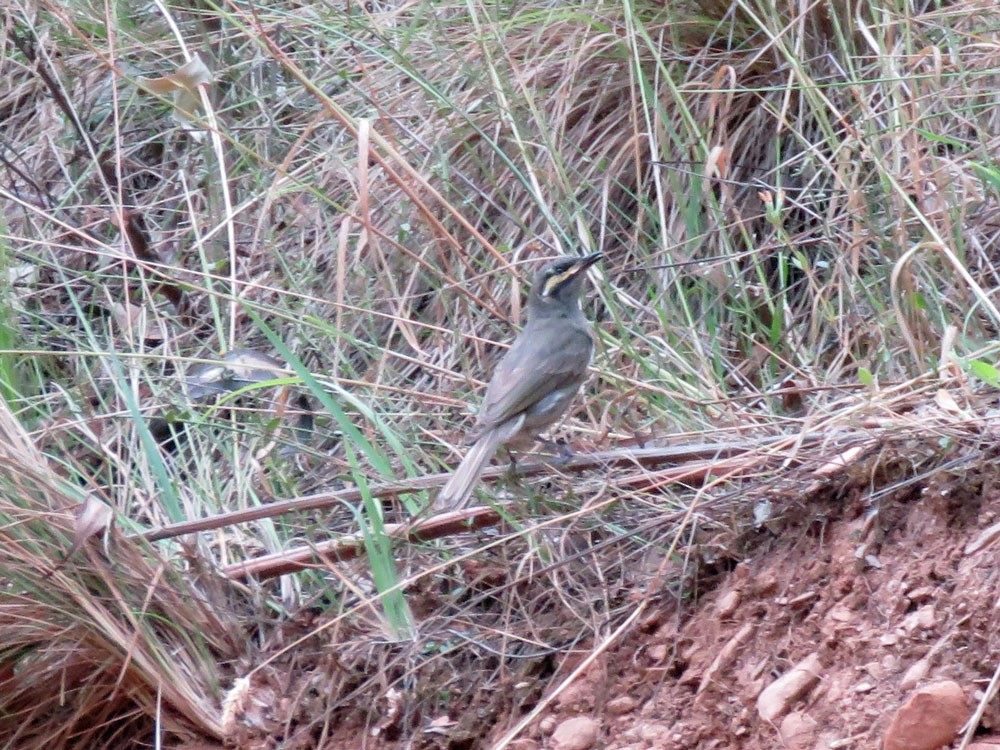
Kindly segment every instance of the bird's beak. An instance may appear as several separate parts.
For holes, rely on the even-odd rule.
[[[578,263],[576,270],[577,273],[581,273],[593,265],[603,257],[603,252],[597,252],[590,255],[583,257]]]

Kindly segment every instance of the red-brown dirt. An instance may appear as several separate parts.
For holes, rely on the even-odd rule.
[[[251,692],[269,697],[253,729],[241,734],[241,747],[474,749],[503,746],[529,750],[761,748],[927,750],[958,745],[962,729],[982,703],[982,714],[971,721],[979,744],[1000,734],[1000,706],[983,698],[1000,660],[1000,638],[996,626],[1000,587],[995,555],[1000,539],[1000,486],[994,453],[986,441],[963,453],[938,451],[937,441],[907,444],[900,441],[834,472],[822,460],[750,486],[738,503],[748,517],[756,504],[770,502],[769,516],[714,528],[673,557],[654,556],[649,572],[630,562],[616,580],[634,584],[606,598],[617,614],[591,630],[566,620],[542,570],[520,578],[513,573],[521,554],[502,546],[475,548],[459,565],[466,592],[460,600],[425,576],[426,588],[408,592],[421,632],[413,642],[390,643],[354,626],[326,631],[326,612],[294,625],[274,646],[285,645],[307,631],[321,633],[323,643],[293,649],[256,676]],[[567,585],[579,588],[589,580],[585,559],[567,549],[562,565],[575,567]],[[641,608],[631,627],[612,638],[625,613]],[[590,634],[572,643],[572,632]]]
[[[894,713],[916,687],[948,679],[962,687],[970,715],[1000,660],[1000,637],[996,625],[1000,588],[994,544],[979,536],[1000,518],[1000,494],[992,465],[970,471],[940,472],[877,501],[858,489],[832,502],[829,492],[787,508],[783,524],[756,534],[749,554],[694,604],[661,608],[646,619],[640,632],[604,656],[581,679],[558,697],[522,747],[553,745],[549,734],[568,717],[587,716],[599,722],[601,738],[595,746],[624,750],[646,748],[879,748]],[[818,663],[818,680],[780,715],[765,721],[756,704],[763,689],[812,654]],[[1000,722],[1000,708],[993,702],[979,723],[978,735],[986,734]]]

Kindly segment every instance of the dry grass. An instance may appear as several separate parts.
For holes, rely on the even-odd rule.
[[[4,442],[2,479],[4,526],[0,536],[0,568],[3,572],[0,620],[5,626],[0,652],[0,677],[4,686],[0,717],[0,732],[10,747],[110,747],[126,738],[148,736],[148,717],[136,712],[136,706],[157,707],[156,717],[165,733],[223,735],[217,707],[218,683],[242,645],[230,608],[234,598],[223,596],[208,575],[197,581],[186,578],[176,566],[127,540],[107,521],[88,524],[81,491],[56,475],[4,404],[0,409],[0,433]],[[90,542],[104,536],[105,545]]]
[[[88,4],[13,4],[0,61],[9,89],[1,95],[4,288],[0,372],[11,411],[6,428],[29,454],[5,451],[3,583],[11,608],[0,608],[0,677],[15,683],[1,707],[32,718],[22,747],[39,747],[67,715],[76,747],[113,747],[120,736],[150,733],[160,694],[171,717],[159,731],[216,735],[223,732],[222,701],[233,677],[249,677],[227,702],[232,736],[283,735],[291,747],[321,746],[349,713],[380,738],[404,738],[449,709],[461,725],[440,742],[474,746],[484,716],[517,717],[570,668],[563,655],[594,648],[648,595],[687,597],[738,556],[754,510],[745,499],[795,464],[807,474],[856,441],[885,445],[891,436],[934,446],[925,460],[947,460],[970,439],[961,428],[981,381],[995,386],[997,172],[997,12],[990,3],[901,4],[894,10],[821,4],[802,17],[775,13],[770,3],[662,5],[449,4],[400,1],[372,7],[334,3],[172,7],[152,3],[127,19]],[[579,452],[624,451],[635,445],[791,438],[724,471],[678,479],[641,466],[493,484],[487,497],[518,502],[500,531],[389,550],[380,524],[405,519],[428,499],[423,489],[384,509],[374,500],[383,482],[414,482],[455,462],[479,386],[521,315],[519,291],[536,258],[585,249],[607,253],[585,305],[601,340],[586,395],[561,431]],[[91,539],[55,575],[43,577],[74,543],[69,508],[87,496],[107,502],[131,532],[344,487],[358,490],[362,502],[274,517],[164,543],[156,553],[113,535],[113,566]],[[235,349],[262,350],[288,362],[289,382],[318,413],[313,429],[296,429],[296,402],[271,384],[214,402],[191,400],[182,381],[196,363]],[[205,570],[359,530],[374,563],[345,563],[223,594]],[[169,74],[196,52],[216,75],[193,124],[173,117],[170,98],[143,93],[137,79]],[[959,395],[935,420],[910,420],[941,386]],[[135,612],[156,612],[186,627],[138,627]],[[74,685],[57,703],[33,679]],[[112,692],[120,699],[93,715],[94,702]],[[275,712],[248,709],[255,690]]]

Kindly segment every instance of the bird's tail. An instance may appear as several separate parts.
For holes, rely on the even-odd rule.
[[[434,507],[436,511],[457,510],[466,505],[482,472],[502,441],[502,436],[496,428],[486,431],[476,440],[434,501]]]

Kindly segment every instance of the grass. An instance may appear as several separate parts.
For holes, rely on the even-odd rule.
[[[591,380],[559,433],[583,454],[657,443],[710,443],[852,427],[925,394],[953,361],[971,386],[996,383],[997,273],[991,249],[997,193],[994,114],[996,13],[989,3],[865,5],[852,15],[826,4],[789,17],[763,2],[713,3],[686,6],[445,3],[147,6],[129,16],[95,3],[13,7],[1,63],[10,88],[3,97],[1,374],[10,434],[32,449],[30,461],[6,448],[4,591],[60,612],[45,629],[69,653],[85,640],[91,663],[134,669],[134,688],[106,684],[99,669],[81,672],[66,745],[98,747],[158,716],[156,686],[168,681],[189,692],[162,696],[175,719],[163,731],[215,735],[251,731],[246,709],[227,702],[238,730],[214,715],[231,680],[253,671],[257,691],[324,664],[323,644],[342,649],[341,673],[322,688],[330,696],[298,730],[318,746],[364,690],[408,684],[406,706],[380,733],[404,737],[433,712],[470,707],[475,689],[513,668],[505,656],[578,646],[631,612],[629,593],[669,569],[686,597],[698,566],[675,542],[738,535],[753,523],[739,491],[782,473],[780,460],[685,486],[623,469],[484,484],[481,498],[519,503],[499,531],[411,545],[389,542],[383,527],[416,514],[430,496],[424,488],[383,505],[374,491],[387,481],[413,482],[455,464],[484,380],[524,312],[520,293],[540,257],[598,249],[607,253],[584,303],[599,342]],[[44,576],[74,542],[68,509],[92,496],[114,508],[117,528],[140,531],[318,492],[361,489],[363,502],[255,521],[147,546],[117,538],[138,580],[122,593],[93,539],[57,579]],[[228,588],[204,572],[270,552],[321,542],[364,529],[368,561]],[[281,378],[211,401],[193,401],[184,382],[195,365],[240,348],[268,353],[288,364]],[[168,76],[197,52],[215,76],[193,118],[175,114],[171,96],[145,93],[139,79]],[[149,607],[209,609],[215,621],[196,632],[140,630],[123,648],[129,613]],[[15,685],[3,710],[38,694],[21,679],[42,635],[0,643]],[[106,736],[87,722],[96,684],[119,695],[137,713],[105,716]],[[308,397],[314,423],[302,430],[280,388]],[[32,715],[39,747],[57,709],[42,702]],[[277,647],[288,629],[304,640],[294,653]],[[96,617],[86,592],[119,608]],[[542,657],[517,663],[533,684]],[[174,423],[175,439],[157,437],[163,419]],[[270,714],[257,724],[265,734],[282,722]],[[48,513],[61,520],[58,535],[44,527]],[[434,688],[443,673],[467,680]],[[57,671],[63,651],[43,662]],[[144,593],[140,580],[164,580]]]

